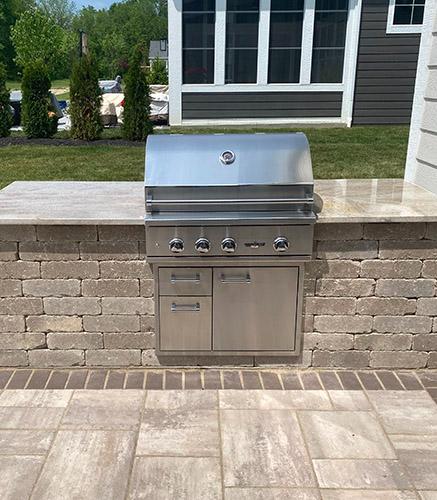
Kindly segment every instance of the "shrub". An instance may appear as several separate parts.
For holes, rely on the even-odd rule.
[[[74,62],[70,82],[70,98],[71,136],[76,139],[80,139],[90,141],[100,138],[103,128],[100,110],[101,106],[101,91],[99,87],[98,80],[97,66],[90,55],[83,55]]]
[[[10,135],[10,128],[12,125],[12,115],[10,107],[10,94],[6,86],[6,68],[4,64],[0,62],[0,137],[6,137]]]
[[[22,83],[22,100],[21,104],[22,110],[22,123],[24,132],[28,138],[45,138],[53,136],[56,130],[49,115],[51,108],[49,100],[49,94],[51,83],[47,71],[46,66],[40,59],[28,64],[24,69]]]
[[[145,72],[141,66],[143,59],[143,52],[138,45],[133,52],[129,62],[129,68],[125,80],[125,103],[123,115],[123,124],[122,129],[124,137],[129,140],[138,141],[144,140],[147,136],[153,132],[153,127],[149,117],[150,109],[150,105],[149,88]]]
[[[148,81],[149,81],[149,84],[162,85],[168,85],[168,74],[165,62],[163,59],[155,58],[151,64]]]

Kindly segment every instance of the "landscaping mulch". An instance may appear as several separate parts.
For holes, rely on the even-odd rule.
[[[6,138],[0,138],[0,147],[5,146],[17,145],[22,146],[22,145],[29,146],[35,145],[58,146],[93,146],[91,147],[100,146],[123,146],[144,147],[144,142],[140,141],[130,141],[122,139],[102,139],[94,141],[88,141],[65,138],[29,139],[25,137],[8,137]]]

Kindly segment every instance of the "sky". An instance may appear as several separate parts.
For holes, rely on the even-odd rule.
[[[78,9],[79,9],[84,6],[92,6],[97,9],[108,8],[111,4],[115,3],[116,0],[73,0],[76,5]]]

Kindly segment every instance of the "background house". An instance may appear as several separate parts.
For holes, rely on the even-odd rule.
[[[168,42],[165,38],[160,40],[154,40],[150,41],[149,50],[149,59],[151,63],[154,59],[159,59],[164,61],[168,70]]]
[[[410,123],[419,47],[426,0],[169,0],[169,49],[170,125],[188,124],[301,123],[374,124]]]

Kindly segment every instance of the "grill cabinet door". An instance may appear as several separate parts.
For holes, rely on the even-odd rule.
[[[214,268],[213,285],[213,350],[257,351],[293,350],[295,345],[297,299],[298,295],[299,270],[297,267],[281,268],[276,267],[266,268],[259,267],[241,268]]]
[[[184,351],[207,350],[211,350],[211,297],[160,297],[160,351]]]

